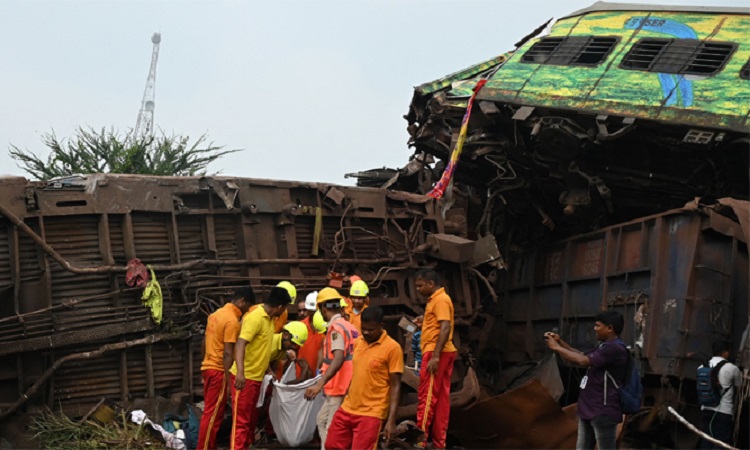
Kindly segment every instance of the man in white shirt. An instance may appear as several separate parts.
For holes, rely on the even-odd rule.
[[[738,367],[728,361],[720,367],[717,377],[723,394],[719,403],[716,407],[702,406],[703,431],[714,438],[731,445],[734,426],[733,422],[734,410],[734,402],[737,397],[736,393],[741,384],[741,375]],[[714,357],[709,362],[709,366],[713,368],[729,358],[731,346],[727,341],[716,341],[712,347]],[[722,448],[702,439],[702,449]]]

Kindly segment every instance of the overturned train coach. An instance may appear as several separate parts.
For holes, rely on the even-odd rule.
[[[653,433],[653,427],[670,420],[665,406],[674,405],[696,423],[695,368],[710,356],[712,340],[730,339],[736,359],[747,369],[750,358],[742,336],[748,325],[748,205],[750,162],[750,8],[680,7],[600,2],[557,20],[550,20],[517,43],[515,50],[417,87],[406,118],[413,154],[405,168],[371,170],[347,175],[357,177],[359,186],[376,186],[427,194],[450,167],[452,184],[438,204],[447,220],[463,219],[464,238],[477,241],[491,237],[498,243],[503,267],[482,266],[477,269],[492,285],[497,301],[482,305],[495,319],[495,328],[479,364],[485,373],[502,372],[511,365],[534,361],[546,353],[542,333],[556,328],[576,348],[594,348],[593,318],[600,309],[614,308],[626,315],[625,339],[640,362],[646,388],[644,408],[633,428],[665,440],[664,445],[688,446],[676,438],[693,436],[689,432]],[[563,366],[567,402],[575,401],[580,372]]]
[[[736,214],[748,214],[746,202],[732,200],[668,211],[534,248],[512,261],[504,261],[492,236],[468,240],[466,223],[455,216],[443,220],[440,203],[427,196],[393,190],[219,177],[172,178],[125,175],[95,175],[32,183],[22,178],[0,178],[0,306],[0,416],[2,420],[47,405],[76,417],[85,414],[103,398],[125,405],[182,392],[199,399],[202,328],[207,314],[220,307],[236,287],[251,284],[261,296],[282,279],[294,282],[301,294],[339,283],[345,275],[357,274],[369,283],[371,303],[386,309],[389,333],[405,341],[396,324],[404,316],[422,313],[424,304],[414,290],[414,273],[420,267],[435,267],[443,274],[455,304],[456,342],[460,355],[454,382],[456,414],[453,434],[467,445],[502,447],[505,442],[482,435],[492,428],[461,422],[461,408],[481,408],[482,399],[517,386],[533,363],[546,357],[541,334],[557,326],[568,341],[583,347],[594,344],[593,317],[601,308],[614,307],[634,320],[624,336],[640,357],[648,388],[645,406],[686,405],[694,401],[681,384],[689,381],[711,337],[724,336],[737,341],[748,320],[746,220],[742,225]],[[144,305],[144,287],[134,283],[142,273],[127,270],[135,257],[150,268],[160,290],[160,307]],[[416,376],[407,374],[399,417],[409,417],[414,411]],[[539,401],[539,392],[533,391],[520,401]],[[574,389],[570,371],[563,389]],[[488,399],[502,403],[503,396]]]
[[[90,175],[45,182],[29,182],[23,178],[0,178],[0,419],[6,419],[25,408],[48,405],[80,417],[103,398],[122,404],[179,393],[201,396],[202,384],[200,375],[202,330],[208,314],[222,306],[235,288],[251,284],[260,298],[281,280],[290,280],[302,295],[329,285],[342,286],[346,275],[358,275],[369,284],[371,303],[384,307],[390,333],[399,337],[397,322],[406,314],[413,317],[423,311],[423,300],[417,297],[413,281],[416,268],[433,266],[440,268],[455,299],[457,342],[467,360],[487,343],[483,329],[491,327],[493,318],[480,313],[478,287],[483,281],[460,264],[473,243],[454,234],[460,225],[443,219],[431,198],[422,195],[378,189],[248,179],[199,177],[188,178],[123,175]],[[493,242],[485,241],[474,265],[490,262],[500,256]]]

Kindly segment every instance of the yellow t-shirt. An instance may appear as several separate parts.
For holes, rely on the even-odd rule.
[[[271,352],[270,361],[274,361],[283,359],[287,352],[282,349],[282,333],[277,333],[272,336]]]
[[[429,297],[424,315],[421,338],[421,349],[423,354],[434,351],[438,339],[441,321],[450,321],[450,326],[449,337],[443,348],[442,352],[457,352],[453,343],[454,321],[454,309],[451,299],[445,291],[444,288],[440,288]]]
[[[281,333],[283,326],[287,324],[288,320],[288,310],[285,309],[280,316],[276,317],[277,318],[272,319],[275,333]],[[258,304],[251,306],[248,312],[249,313],[262,306],[262,304]]]
[[[362,336],[356,340],[353,356],[353,375],[347,396],[342,405],[342,409],[351,414],[386,419],[388,414],[390,403],[390,373],[403,373],[404,368],[403,357],[403,352],[400,345],[384,331],[376,343],[368,344]]]
[[[245,347],[244,364],[244,373],[246,380],[262,381],[270,362],[273,340],[273,327],[272,320],[263,307],[259,307],[250,312],[243,317],[240,329],[239,338],[248,342]],[[237,375],[237,366],[236,360],[230,371],[233,375]]]

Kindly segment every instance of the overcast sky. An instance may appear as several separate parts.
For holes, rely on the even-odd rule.
[[[7,153],[10,143],[46,156],[40,135],[54,130],[58,137],[69,137],[79,125],[127,130],[135,126],[151,58],[151,33],[162,32],[156,87],[155,125],[166,132],[197,137],[205,132],[217,144],[244,150],[209,165],[209,172],[243,177],[354,183],[343,178],[344,173],[378,167],[401,167],[408,161],[406,122],[402,117],[407,111],[413,87],[510,50],[515,42],[551,17],[558,17],[592,4],[593,0],[453,1],[203,1],[0,1],[0,174],[23,174]],[[714,1],[664,0],[660,4],[708,4]],[[748,0],[719,0],[719,5],[748,6]]]

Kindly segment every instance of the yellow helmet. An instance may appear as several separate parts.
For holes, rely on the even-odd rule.
[[[300,346],[304,345],[308,337],[308,330],[306,325],[301,322],[297,321],[292,321],[285,324],[282,328],[291,334],[291,341],[296,344]]]
[[[327,324],[320,311],[319,310],[314,313],[312,321],[314,329],[319,333],[324,334],[327,330]]]
[[[339,302],[341,308],[346,308],[348,305],[344,298],[341,298]]]
[[[279,283],[278,283],[277,287],[280,287],[285,289],[288,293],[291,299],[291,303],[294,303],[296,299],[297,294],[296,289],[294,285],[288,281],[283,281]]]
[[[342,299],[342,297],[335,288],[327,287],[320,290],[316,299],[317,306],[323,303]]]
[[[359,297],[367,297],[369,293],[369,289],[366,283],[362,280],[358,280],[353,282],[349,292],[350,296]]]

